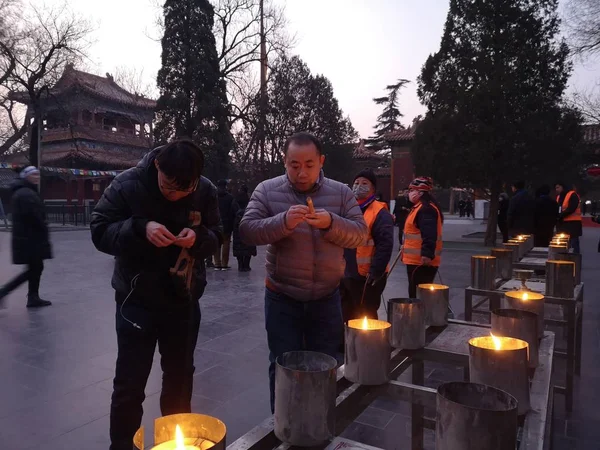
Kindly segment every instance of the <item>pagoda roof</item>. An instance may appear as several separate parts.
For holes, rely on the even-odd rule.
[[[373,149],[366,146],[365,141],[361,139],[358,144],[354,147],[353,154],[353,159],[371,159],[382,160],[384,157],[377,153],[377,151]]]
[[[400,142],[405,142],[412,141],[415,135],[414,133],[414,129],[410,128],[406,129],[400,129],[389,132],[384,135],[384,139],[389,143]]]
[[[125,105],[132,106],[137,108],[154,110],[156,106],[156,101],[146,97],[129,92],[117,84],[112,76],[108,73],[103,77],[75,69],[72,64],[67,64],[61,77],[57,82],[50,90],[51,95],[57,96],[68,92],[74,89],[78,89],[95,97]],[[23,103],[28,103],[29,98],[26,93],[16,93],[12,98]]]
[[[583,125],[583,141],[587,144],[591,144],[593,145],[600,144],[600,124],[591,124],[587,125]]]

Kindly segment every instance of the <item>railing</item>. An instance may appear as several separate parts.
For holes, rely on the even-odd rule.
[[[46,204],[45,209],[47,221],[50,223],[55,223],[64,225],[85,226],[89,224],[91,214],[94,208],[95,204],[90,204],[82,206],[80,205],[54,204]]]

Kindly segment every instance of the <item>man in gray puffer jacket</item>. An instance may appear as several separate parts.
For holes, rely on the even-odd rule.
[[[319,139],[308,133],[297,133],[288,139],[284,148],[286,174],[260,183],[253,193],[240,225],[240,234],[246,243],[254,245],[267,245],[266,267],[267,271],[265,305],[265,316],[270,354],[269,372],[271,395],[271,407],[274,412],[274,382],[276,358],[287,352],[302,350],[318,351],[336,357],[343,338],[343,322],[339,286],[345,267],[343,248],[356,248],[367,238],[368,230],[354,195],[346,185],[324,177],[322,169],[325,158]],[[307,203],[309,196],[314,204],[315,210],[311,212]]]

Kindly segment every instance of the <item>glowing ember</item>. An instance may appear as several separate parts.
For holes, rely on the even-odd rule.
[[[365,316],[362,323],[362,329],[367,330],[369,329],[369,326],[367,317]]]
[[[490,335],[494,344],[496,350],[501,350],[502,348],[501,339],[493,335],[494,334],[490,332]]]

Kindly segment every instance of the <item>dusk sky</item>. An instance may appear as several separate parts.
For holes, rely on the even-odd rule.
[[[373,97],[382,95],[385,86],[400,78],[411,79],[411,84],[402,91],[400,109],[404,115],[403,124],[408,126],[414,117],[424,111],[416,96],[416,79],[427,56],[438,49],[448,8],[448,0],[275,0],[280,4],[285,4],[291,32],[297,35],[297,44],[293,51],[306,61],[313,73],[321,73],[331,80],[335,93],[345,114],[349,115],[355,127],[364,138],[370,135],[380,109],[372,101]],[[112,72],[120,65],[142,70],[149,83],[153,83],[160,64],[160,44],[149,37],[157,34],[153,25],[158,11],[153,5],[155,0],[104,0],[98,3],[87,0],[69,0],[73,9],[92,20],[96,29],[88,66],[98,73]],[[597,61],[577,66],[570,84],[579,89],[591,88],[600,78],[600,65]],[[33,4],[60,4],[60,0],[33,0]]]

